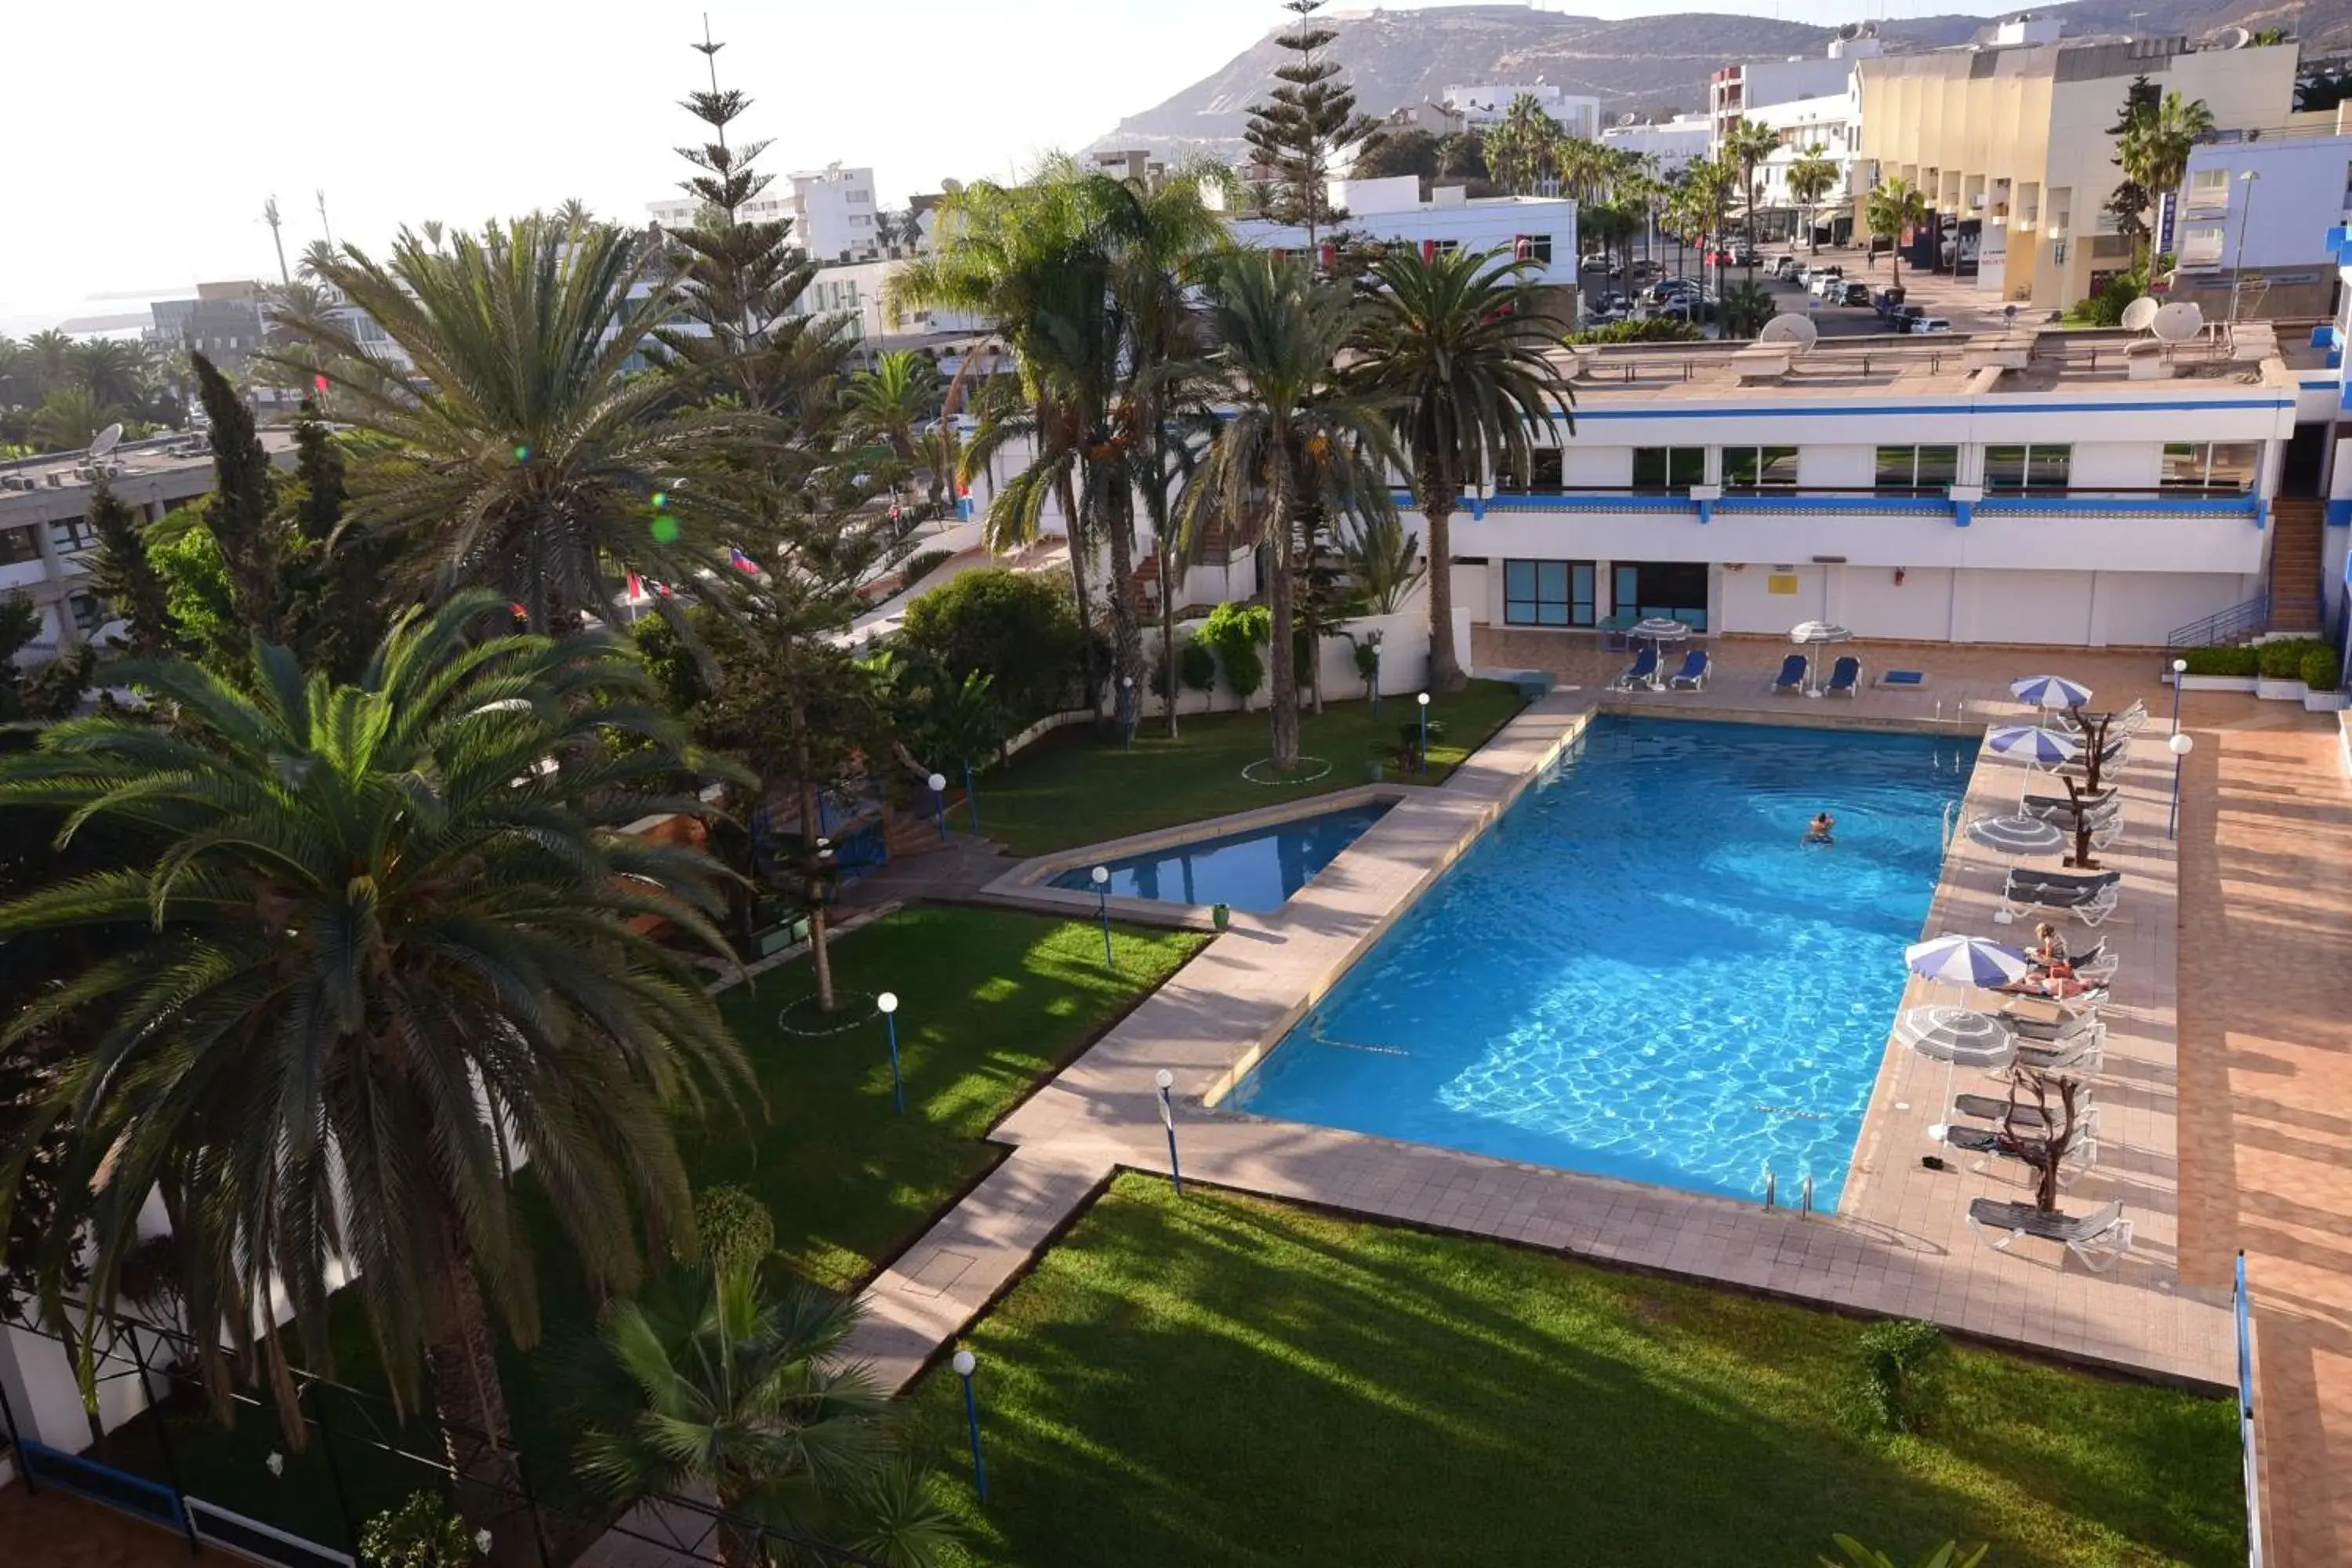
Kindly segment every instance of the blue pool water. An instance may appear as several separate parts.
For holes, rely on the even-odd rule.
[[[1236,910],[1273,912],[1385,814],[1391,803],[1381,801],[1223,837],[1108,861],[1112,895],[1195,904],[1226,903]],[[1093,890],[1089,867],[1061,873],[1051,879],[1051,887]]]
[[[1741,1197],[1758,1194],[1768,1161],[1790,1202],[1810,1173],[1818,1208],[1835,1206],[1905,979],[1903,950],[1918,937],[1939,870],[1943,806],[1966,789],[1965,751],[1950,740],[1600,716],[1556,777],[1530,791],[1373,947],[1242,1087],[1240,1104],[1257,1113],[1605,1175]],[[1821,808],[1838,819],[1833,847],[1804,847],[1806,823]]]

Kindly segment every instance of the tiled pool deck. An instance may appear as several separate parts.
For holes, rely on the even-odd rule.
[[[1484,664],[1549,668],[1587,686],[1533,707],[1441,789],[1415,793],[1276,916],[1246,917],[995,1131],[1013,1154],[868,1288],[869,1320],[852,1347],[898,1387],[1002,1289],[1115,1168],[1167,1169],[1151,1082],[1161,1068],[1175,1074],[1187,1177],[1394,1220],[1482,1234],[1851,1309],[1926,1317],[1974,1335],[2213,1385],[2233,1381],[2226,1287],[2232,1248],[2250,1248],[2261,1302],[2275,1563],[2352,1562],[2352,1256],[2339,1241],[2351,1219],[2351,1007],[2336,946],[2283,939],[2299,917],[2352,934],[2352,898],[2338,889],[2352,844],[2352,802],[2336,763],[2332,725],[2252,699],[2189,696],[2187,721],[2200,739],[2185,804],[2188,888],[2164,834],[2171,769],[2161,741],[2170,703],[2148,656],[1905,649],[1873,658],[1931,669],[1927,689],[1865,692],[1852,703],[1772,697],[1764,685],[1777,646],[1729,643],[1712,692],[1635,698],[1633,706],[1684,715],[1972,730],[2013,714],[2006,678],[2046,668],[2090,681],[2103,704],[2144,697],[2157,714],[2122,777],[2128,831],[2103,858],[2126,873],[2121,909],[2101,930],[2123,952],[2102,1074],[2102,1163],[2063,1195],[2069,1213],[2120,1198],[2137,1229],[2131,1257],[2105,1276],[2033,1241],[1994,1254],[1964,1224],[1969,1197],[2019,1195],[2015,1176],[1919,1166],[1942,1104],[1946,1068],[1891,1049],[1866,1119],[1842,1213],[1818,1217],[1207,1108],[1498,813],[1592,710],[1596,679],[1621,665],[1559,639],[1509,637],[1481,642]],[[1927,929],[2018,935],[1991,922],[2003,861],[1962,837],[1948,858]],[[2199,933],[2191,975],[2214,998],[2241,983],[2252,1003],[2175,1018],[2175,943],[2183,928]],[[2013,804],[2022,770],[1988,758],[1970,780],[1969,816]],[[1955,1088],[1990,1089],[1991,1079],[1962,1071]],[[2293,1062],[2249,1049],[2248,1028]],[[2240,763],[2277,774],[2239,783]],[[2249,901],[2273,912],[2238,921]]]

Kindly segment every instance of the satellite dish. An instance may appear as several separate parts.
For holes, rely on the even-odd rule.
[[[2136,332],[2148,331],[2161,306],[2154,297],[2143,296],[2127,304],[2121,315],[2121,325],[2126,330]]]
[[[2224,29],[2214,38],[2211,47],[2220,49],[2236,49],[2247,47],[2252,43],[2252,35],[2248,29],[2241,26],[2234,26]]]
[[[1621,127],[1633,127],[1640,122],[1638,113],[1628,111],[1623,113],[1619,118],[1618,122]]]
[[[122,437],[123,426],[120,422],[110,424],[98,434],[89,447],[88,456],[92,459],[102,458],[112,451]]]
[[[2204,325],[2201,310],[2193,302],[2179,301],[2167,304],[2158,309],[2150,321],[2150,330],[2158,340],[2168,342],[2179,342],[2196,336]]]
[[[1757,340],[1759,343],[1789,343],[1800,352],[1810,349],[1817,342],[1818,329],[1810,316],[1784,312],[1775,317],[1765,324]]]

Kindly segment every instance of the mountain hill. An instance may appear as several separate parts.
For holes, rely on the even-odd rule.
[[[1571,93],[1599,97],[1605,114],[1704,110],[1710,74],[1730,62],[1823,53],[1831,30],[1755,16],[1695,13],[1612,20],[1541,12],[1517,4],[1324,13],[1337,35],[1329,54],[1349,73],[1364,110],[1380,115],[1408,103],[1439,99],[1449,84],[1544,80]],[[2299,5],[2281,0],[2075,0],[2035,9],[2035,15],[2062,18],[2069,34],[2108,32],[2173,33],[2201,39],[2229,26],[2294,27],[2313,53],[2352,46],[2352,0],[2316,0]],[[1238,150],[1248,109],[1268,93],[1284,54],[1272,41],[1277,27],[1211,76],[1122,122],[1095,145],[1231,153]],[[1948,15],[1887,21],[1878,29],[1890,52],[1965,44],[1992,25],[1985,16]]]

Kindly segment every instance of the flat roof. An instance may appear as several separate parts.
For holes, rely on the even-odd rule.
[[[181,432],[120,444],[103,461],[107,468],[124,479],[168,474],[189,468],[211,469],[213,459],[210,446],[202,433]],[[80,471],[90,463],[86,451],[43,454],[0,463],[0,474],[31,478],[39,489],[64,488],[89,483],[90,479]],[[273,458],[294,450],[294,432],[288,426],[264,426],[258,433],[265,452]],[[59,476],[59,485],[51,488],[48,476]]]

